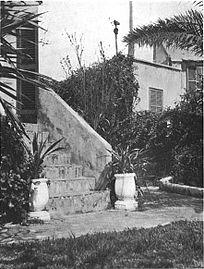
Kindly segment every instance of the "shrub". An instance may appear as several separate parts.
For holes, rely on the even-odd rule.
[[[1,153],[1,171],[7,171],[11,170],[16,171],[19,167],[25,160],[26,158],[26,154],[25,149],[22,143],[22,137],[15,129],[8,118],[9,117],[3,116],[0,113],[1,125],[0,135]]]
[[[15,129],[8,119],[7,117],[1,116],[1,131],[0,136],[1,152],[0,175],[0,215],[2,221],[11,221],[20,222],[26,217],[26,213],[28,209],[29,185],[29,173],[28,167],[29,163],[27,159],[25,147],[22,141],[22,136],[15,131]]]
[[[100,134],[106,139],[109,140],[109,130],[114,128],[119,121],[123,120],[132,113],[133,104],[135,99],[137,99],[138,84],[135,78],[132,65],[133,61],[131,57],[120,54],[109,60],[104,60],[103,62],[94,64],[89,67],[79,69],[73,72],[69,78],[64,81],[55,84],[55,91],[76,111],[83,116],[86,121]]]
[[[19,169],[18,173],[11,170],[7,172],[1,172],[0,177],[0,186],[1,190],[0,197],[1,210],[0,208],[1,221],[4,222],[10,222],[10,221],[19,223],[25,220],[26,220],[29,207],[29,195],[30,185],[28,179],[25,177],[23,177],[24,171],[25,173],[24,169]]]
[[[199,186],[199,187],[203,186],[202,176],[203,144],[203,118],[202,107],[203,93],[201,87],[196,89],[188,92],[182,96],[181,101],[177,104],[175,108],[168,112],[166,115],[169,119],[170,125],[168,129],[169,133],[168,139],[171,140],[172,152],[173,160],[171,168],[171,172],[174,177],[175,181],[189,185]]]
[[[134,100],[136,100],[139,86],[135,78],[132,65],[133,59],[120,54],[111,59],[87,68],[82,68],[73,73],[67,80],[63,81],[56,85],[56,90],[63,99],[86,119],[89,124],[103,137],[112,145],[113,149],[129,147],[131,151],[137,148],[145,150],[142,157],[137,163],[137,169],[139,177],[147,178],[152,177],[157,179],[172,174],[177,181],[194,185],[201,186],[201,182],[202,172],[201,168],[202,164],[203,118],[203,98],[202,85],[197,85],[197,89],[185,93],[177,104],[175,108],[166,110],[159,114],[143,111],[133,113]],[[196,178],[193,183],[191,178]]]
[[[182,183],[186,185],[196,186],[199,187],[203,187],[203,164],[202,166],[203,161],[202,154],[203,154],[201,145],[192,144],[191,146],[184,146],[175,150],[174,154],[174,162],[173,166],[172,173],[174,176],[174,182],[177,183]]]

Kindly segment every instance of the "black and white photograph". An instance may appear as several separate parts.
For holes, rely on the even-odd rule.
[[[0,23],[0,153],[0,269],[117,269],[162,268],[181,269],[204,268],[203,235],[203,38],[203,0],[65,0],[17,1],[0,1],[1,10]]]

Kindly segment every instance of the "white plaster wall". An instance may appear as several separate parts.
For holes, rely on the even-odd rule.
[[[185,86],[185,81],[184,74],[182,74],[181,70],[173,68],[166,68],[165,66],[153,64],[152,63],[144,62],[139,61],[134,63],[136,77],[138,81],[140,86],[138,96],[141,99],[139,103],[135,108],[137,111],[142,110],[149,110],[149,89],[150,87],[163,90],[163,102],[164,108],[169,107],[173,107],[176,101],[180,100],[180,96],[184,91]]]

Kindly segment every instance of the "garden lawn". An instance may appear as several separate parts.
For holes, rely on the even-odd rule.
[[[57,268],[61,269],[70,268],[122,268],[187,268],[199,268],[203,267],[203,222],[195,221],[179,221],[163,226],[159,226],[147,229],[132,229],[121,232],[99,233],[92,235],[87,235],[76,238],[74,237],[66,239],[48,239],[48,240],[1,246],[0,253],[0,268],[16,268],[14,269],[23,268],[27,269],[32,268]]]

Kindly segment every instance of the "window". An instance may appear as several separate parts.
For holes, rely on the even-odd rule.
[[[162,112],[163,104],[163,90],[159,89],[151,88],[149,90],[149,107],[150,111],[155,112]]]
[[[196,64],[189,66],[187,68],[187,91],[194,90],[196,89],[197,85],[201,82],[202,78],[203,71],[203,67],[199,65],[194,65]]]

